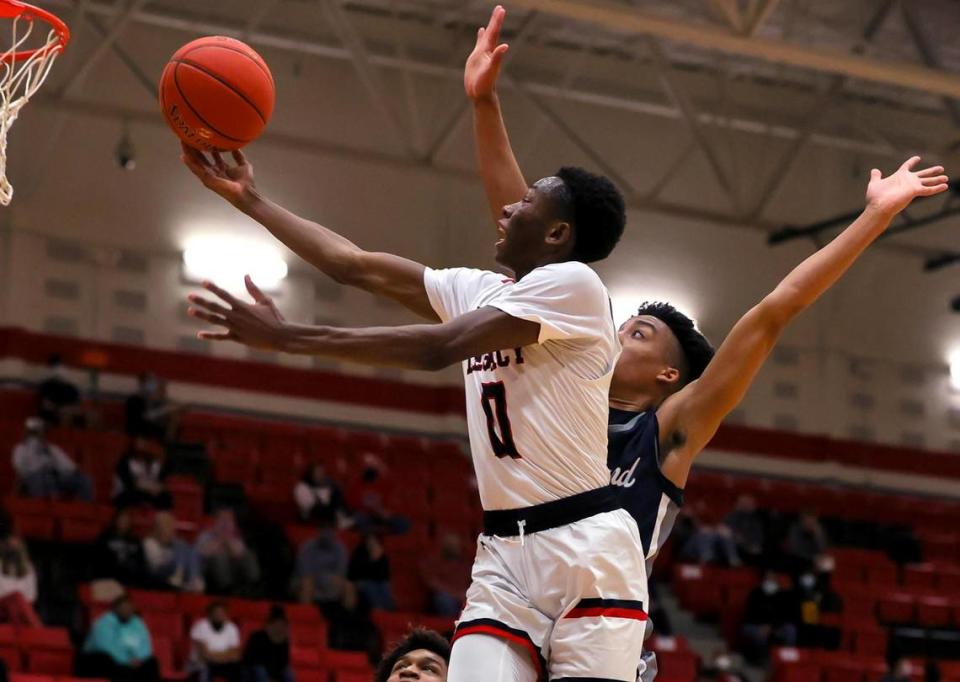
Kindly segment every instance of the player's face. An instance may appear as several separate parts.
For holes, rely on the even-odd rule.
[[[618,331],[622,349],[614,373],[611,386],[611,395],[622,396],[643,392],[649,395],[660,391],[664,378],[664,373],[671,369],[675,369],[674,355],[676,340],[668,326],[654,316],[634,316],[624,323]]]
[[[447,678],[447,663],[438,655],[425,649],[419,649],[410,652],[401,657],[393,667],[387,682],[402,682],[406,680],[414,680],[422,682],[445,682]]]
[[[557,220],[557,203],[556,193],[563,185],[562,179],[555,177],[548,177],[535,182],[520,201],[503,207],[502,216],[498,222],[499,238],[495,245],[497,262],[516,271],[520,271],[531,268],[547,250],[547,235],[550,228]]]

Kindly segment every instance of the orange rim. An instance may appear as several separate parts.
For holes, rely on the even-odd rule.
[[[23,16],[29,20],[40,20],[50,25],[57,34],[59,39],[57,44],[53,46],[15,52],[11,55],[14,61],[22,61],[50,50],[64,50],[70,38],[70,32],[68,27],[58,16],[44,9],[16,0],[0,0],[0,18],[13,19]]]

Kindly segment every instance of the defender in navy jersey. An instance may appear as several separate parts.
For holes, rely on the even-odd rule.
[[[693,462],[713,436],[722,421],[740,402],[788,323],[832,286],[913,199],[946,191],[947,179],[940,165],[913,172],[920,157],[913,157],[885,179],[877,168],[871,171],[864,212],[827,246],[805,260],[772,291],[738,321],[715,353],[692,320],[666,303],[646,303],[618,330],[622,351],[614,371],[609,394],[608,466],[621,503],[637,523],[647,569],[670,532],[683,499],[683,490]],[[474,129],[481,174],[491,207],[501,205],[526,192],[526,182],[513,154],[500,111],[495,85],[506,46],[497,42],[505,11],[497,6],[487,27],[479,32],[473,59],[466,65],[465,86],[474,106]],[[651,671],[642,662],[639,667],[642,679],[649,679]]]

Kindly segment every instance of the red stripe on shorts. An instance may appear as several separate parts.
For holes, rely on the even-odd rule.
[[[640,610],[614,607],[587,607],[583,608],[574,608],[563,617],[566,618],[605,617],[631,619],[641,621],[645,621],[649,618],[646,613]]]
[[[453,638],[454,642],[463,636],[473,634],[487,634],[519,644],[529,652],[537,673],[537,679],[542,681],[546,680],[541,660],[540,654],[533,642],[518,635],[501,628],[491,625],[474,625],[457,630]]]

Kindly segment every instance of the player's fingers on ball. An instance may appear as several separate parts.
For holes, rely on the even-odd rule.
[[[241,150],[232,150],[231,153],[233,160],[239,165],[245,165],[247,162],[246,158],[244,154]]]

